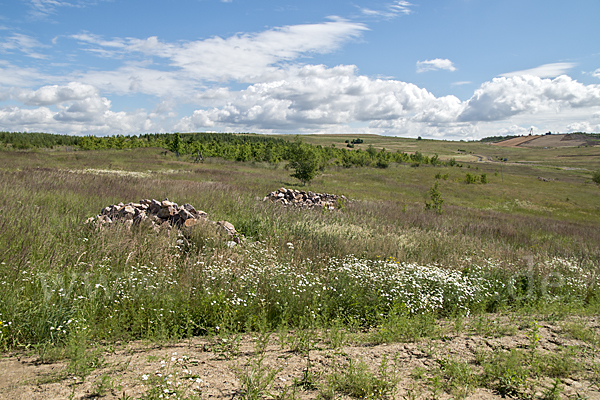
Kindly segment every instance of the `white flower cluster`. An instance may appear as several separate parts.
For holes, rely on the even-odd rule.
[[[502,283],[489,281],[483,268],[473,267],[457,270],[436,265],[422,265],[399,263],[393,259],[383,260],[368,260],[351,257],[343,259],[329,259],[324,267],[306,259],[301,266],[291,262],[281,261],[274,251],[255,245],[254,251],[248,251],[244,261],[218,258],[203,266],[204,280],[213,288],[208,291],[220,300],[213,300],[215,306],[222,306],[226,303],[231,307],[241,306],[246,307],[251,303],[267,303],[294,302],[295,306],[318,311],[324,307],[326,300],[351,298],[357,300],[362,295],[365,301],[374,301],[379,306],[389,307],[402,304],[411,314],[433,312],[442,309],[457,309],[469,314],[472,306],[497,293],[492,289]]]
[[[381,301],[391,306],[401,304],[412,314],[418,314],[437,311],[443,309],[458,309],[468,314],[472,305],[482,301],[493,294],[490,289],[494,285],[486,277],[481,269],[474,269],[463,271],[459,271],[435,265],[421,265],[402,263],[397,262],[393,259],[372,261],[359,259],[355,257],[349,257],[343,260],[331,263],[328,270],[332,274],[342,272],[354,280],[357,286],[366,289],[380,297]]]

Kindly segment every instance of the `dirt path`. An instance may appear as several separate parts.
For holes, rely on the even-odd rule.
[[[484,375],[481,359],[523,354],[522,362],[526,364],[529,356],[540,358],[536,368],[544,372],[534,379],[530,374],[517,390],[536,392],[538,397],[551,388],[555,377],[560,379],[557,391],[561,398],[600,399],[600,357],[597,344],[600,323],[598,318],[557,322],[523,323],[500,316],[442,323],[433,339],[422,339],[415,342],[372,345],[365,341],[372,333],[314,332],[309,335],[299,334],[271,335],[264,352],[256,351],[262,341],[258,337],[249,335],[225,339],[196,338],[177,343],[160,345],[137,342],[114,348],[106,347],[102,354],[103,363],[84,378],[74,378],[67,368],[67,361],[41,365],[36,357],[23,354],[5,355],[0,362],[0,399],[85,399],[102,397],[108,399],[154,398],[179,391],[180,399],[195,394],[204,399],[231,399],[243,395],[244,377],[250,376],[256,380],[272,371],[274,375],[268,392],[283,398],[313,399],[325,394],[337,377],[353,376],[362,360],[375,376],[383,361],[387,360],[387,372],[380,379],[395,383],[391,398],[401,399],[466,397],[473,399],[501,399],[502,381],[492,379],[487,384],[479,379]],[[450,371],[453,364],[465,369],[461,376],[473,376],[472,380],[464,380]],[[335,387],[336,398],[348,398],[353,394]],[[338,340],[345,342],[342,346],[335,346]]]

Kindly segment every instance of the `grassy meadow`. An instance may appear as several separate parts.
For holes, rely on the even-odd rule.
[[[140,339],[155,343],[200,337],[234,338],[249,332],[297,332],[289,346],[303,353],[302,332],[363,332],[362,341],[373,344],[412,341],[432,336],[438,322],[511,315],[560,318],[597,315],[600,310],[600,189],[590,178],[600,167],[600,147],[548,149],[502,148],[480,143],[401,139],[362,135],[366,146],[454,158],[462,167],[401,164],[393,163],[387,168],[329,166],[305,187],[291,176],[284,163],[234,162],[212,157],[195,164],[192,156],[177,157],[158,148],[76,151],[61,148],[36,150],[0,150],[0,351],[34,353],[43,363],[67,358],[70,375],[85,376],[94,368],[94,349]],[[146,226],[99,226],[83,223],[106,206],[145,198],[189,203],[206,212],[211,221],[228,220],[247,240],[235,246],[209,224],[155,231]],[[281,187],[344,195],[349,199],[333,211],[293,209],[261,200],[266,194]],[[343,392],[346,383],[331,377],[316,385],[322,398],[333,398],[337,392],[351,397],[392,398],[391,379],[385,368],[374,375],[350,360],[347,379],[373,378],[357,385],[370,386],[377,375],[380,385],[369,392]],[[533,377],[527,355],[492,355],[479,359],[490,388],[495,385],[494,368],[515,363],[525,380]],[[340,147],[353,136],[306,136],[306,143]],[[443,202],[439,213],[424,207],[436,182]],[[250,365],[269,378],[258,352],[258,357],[236,371],[241,383]],[[446,360],[438,374],[460,374],[461,364]],[[251,399],[251,381],[237,394]],[[467,174],[478,178],[477,183],[465,183]],[[505,394],[522,394],[508,385]],[[537,370],[535,378],[553,376]],[[143,398],[155,398],[151,389]]]

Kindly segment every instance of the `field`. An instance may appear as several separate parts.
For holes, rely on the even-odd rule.
[[[591,175],[600,169],[600,147],[503,147],[480,143],[415,140],[363,135],[357,148],[420,153],[458,162],[456,166],[391,163],[387,168],[327,166],[305,187],[291,176],[284,163],[238,162],[208,157],[196,164],[192,155],[178,157],[159,148],[75,151],[72,147],[30,150],[0,149],[0,359],[0,398],[93,398],[152,399],[163,398],[387,398],[410,399],[451,398],[600,398],[600,285],[600,190]],[[103,226],[83,223],[108,205],[138,201],[145,198],[188,203],[207,213],[210,221],[228,220],[247,239],[236,245],[208,223],[185,229],[118,224]],[[298,209],[261,200],[279,187],[343,195],[349,199],[334,210]],[[357,136],[315,135],[303,138],[314,145],[343,147]]]

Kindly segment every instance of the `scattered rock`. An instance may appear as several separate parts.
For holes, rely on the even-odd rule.
[[[276,203],[280,203],[284,205],[292,205],[296,207],[309,208],[324,208],[330,210],[335,209],[339,204],[339,203],[348,200],[344,195],[339,196],[334,194],[318,193],[302,191],[291,189],[282,188],[270,193],[263,198],[263,202],[269,200]]]
[[[144,221],[149,221],[150,225],[156,229],[163,227],[169,229],[173,227],[190,227],[203,222],[208,222],[219,226],[232,242],[239,243],[243,240],[243,236],[238,233],[233,225],[227,221],[222,221],[216,222],[208,220],[206,212],[198,210],[190,204],[179,205],[166,199],[162,201],[143,199],[138,203],[118,204],[105,207],[101,210],[99,215],[87,219],[85,223],[95,223],[98,225],[112,224],[119,221],[124,222],[129,228],[134,224],[138,224]]]

